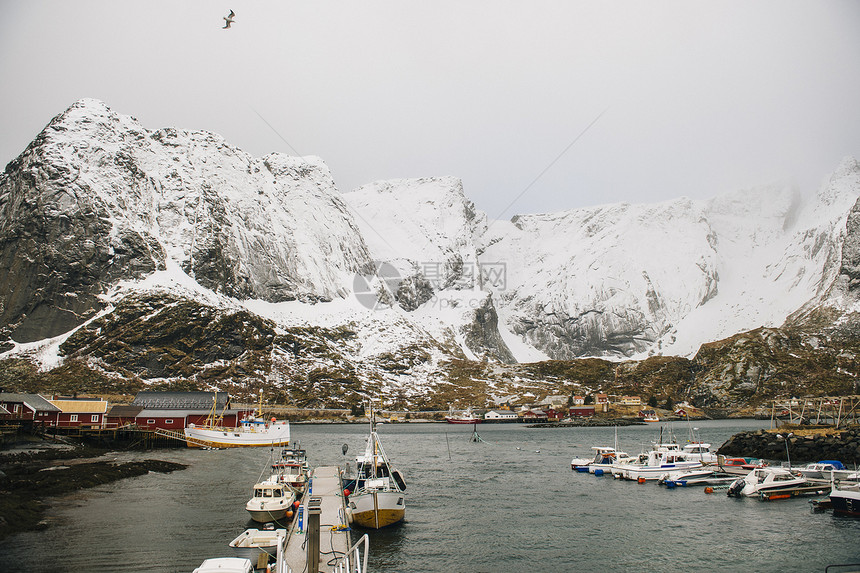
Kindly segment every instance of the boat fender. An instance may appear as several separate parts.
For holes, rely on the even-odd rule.
[[[671,480],[667,480],[665,483],[665,486],[669,489],[675,488],[676,487],[676,483],[675,482]]]
[[[706,494],[710,494],[714,492],[714,491],[713,487],[709,486],[708,486],[706,487],[705,487],[704,491]]]
[[[638,479],[638,483],[643,484],[647,481],[646,480],[644,477],[639,477]]]
[[[344,497],[349,497],[349,496],[351,493],[351,491],[347,488],[348,489],[344,489],[343,492]]]
[[[604,474],[604,470],[602,469],[595,469],[594,474],[594,475],[598,476],[602,476]]]

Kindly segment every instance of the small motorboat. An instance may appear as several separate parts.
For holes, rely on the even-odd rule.
[[[753,469],[766,467],[767,463],[762,460],[755,458],[738,457],[726,458],[722,458],[722,456],[718,456],[718,464],[720,471],[732,474],[745,476]]]
[[[688,470],[681,470],[671,471],[661,475],[658,481],[661,484],[669,482],[683,481],[687,485],[692,485],[700,480],[713,478],[715,473],[712,468],[704,467]]]
[[[749,497],[756,496],[776,490],[787,490],[802,487],[808,484],[807,480],[801,475],[784,468],[772,467],[764,467],[751,470],[745,477],[735,480],[728,488],[727,495],[733,497]]]
[[[287,517],[287,512],[292,510],[292,506],[296,496],[293,491],[284,484],[270,479],[254,485],[252,497],[246,504],[246,508],[254,522],[265,523],[282,520]]]
[[[841,489],[834,485],[829,494],[830,504],[835,515],[839,515],[855,517],[860,517],[860,490],[856,489]]]
[[[254,563],[258,563],[260,554],[266,553],[270,558],[275,558],[277,554],[277,546],[279,538],[285,538],[287,533],[285,529],[281,529],[263,530],[251,528],[246,530],[230,542],[229,546],[235,549],[237,557],[247,559]]]
[[[297,448],[290,448],[282,450],[280,459],[274,461],[271,465],[273,472],[272,479],[286,484],[299,491],[303,490],[307,482],[309,471],[309,465],[306,458],[306,454],[305,450]]]
[[[844,465],[840,462],[835,460],[823,460],[818,462],[810,463],[804,467],[796,469],[807,479],[819,479],[830,480],[831,474],[834,472],[840,472],[845,469]]]
[[[702,442],[689,442],[683,446],[683,451],[687,460],[698,460],[705,464],[712,464],[717,462],[717,455],[710,450],[711,444]]]
[[[613,447],[598,446],[590,448],[596,452],[593,458],[574,458],[571,462],[571,470],[583,473],[587,472],[594,474],[601,469],[599,476],[605,472],[609,472],[613,464],[620,463],[625,463],[635,461],[625,452],[618,451]]]
[[[671,472],[688,471],[701,468],[703,464],[699,461],[686,459],[683,453],[678,449],[677,445],[671,444],[675,447],[665,447],[661,445],[645,454],[644,461],[637,463],[614,463],[611,470],[613,477],[627,479],[636,481],[657,480],[663,475]]]
[[[193,573],[253,573],[254,569],[250,560],[241,558],[232,557],[228,558],[213,558],[207,559],[198,567],[193,570]]]

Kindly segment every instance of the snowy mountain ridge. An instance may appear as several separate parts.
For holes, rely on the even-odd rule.
[[[778,326],[799,309],[834,299],[833,287],[843,267],[843,244],[850,239],[846,224],[860,194],[860,164],[845,159],[815,197],[804,199],[788,185],[737,191],[704,202],[684,198],[653,204],[609,204],[548,214],[517,215],[510,221],[490,221],[468,200],[460,180],[450,177],[380,181],[340,194],[322,159],[274,154],[255,159],[213,134],[169,128],[152,130],[94,100],[82,100],[54,119],[0,178],[0,304],[0,327],[8,340],[6,358],[43,340],[61,338],[109,310],[132,292],[165,290],[208,306],[244,310],[274,322],[278,333],[301,327],[346,328],[355,333],[344,355],[357,364],[409,350],[424,361],[381,374],[388,384],[406,386],[419,371],[429,377],[440,362],[450,358],[530,361],[595,356],[617,359],[658,354],[692,355],[704,343],[761,326]],[[854,309],[852,299],[841,297],[843,310]]]

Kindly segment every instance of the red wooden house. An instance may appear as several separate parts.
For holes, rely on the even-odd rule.
[[[587,417],[594,416],[595,412],[595,405],[582,405],[580,406],[571,406],[569,409],[569,415],[572,417]]]
[[[48,401],[59,409],[55,425],[59,427],[103,427],[108,406],[107,401],[101,399],[85,398],[53,398]]]
[[[0,404],[9,414],[0,414],[3,420],[10,421],[31,421],[37,424],[46,425],[55,425],[60,410],[41,395],[35,394],[13,393],[0,393]]]

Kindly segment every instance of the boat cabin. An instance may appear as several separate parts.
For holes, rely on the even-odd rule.
[[[282,498],[287,496],[284,485],[280,483],[270,482],[263,482],[255,484],[254,489],[253,497],[263,499]]]

